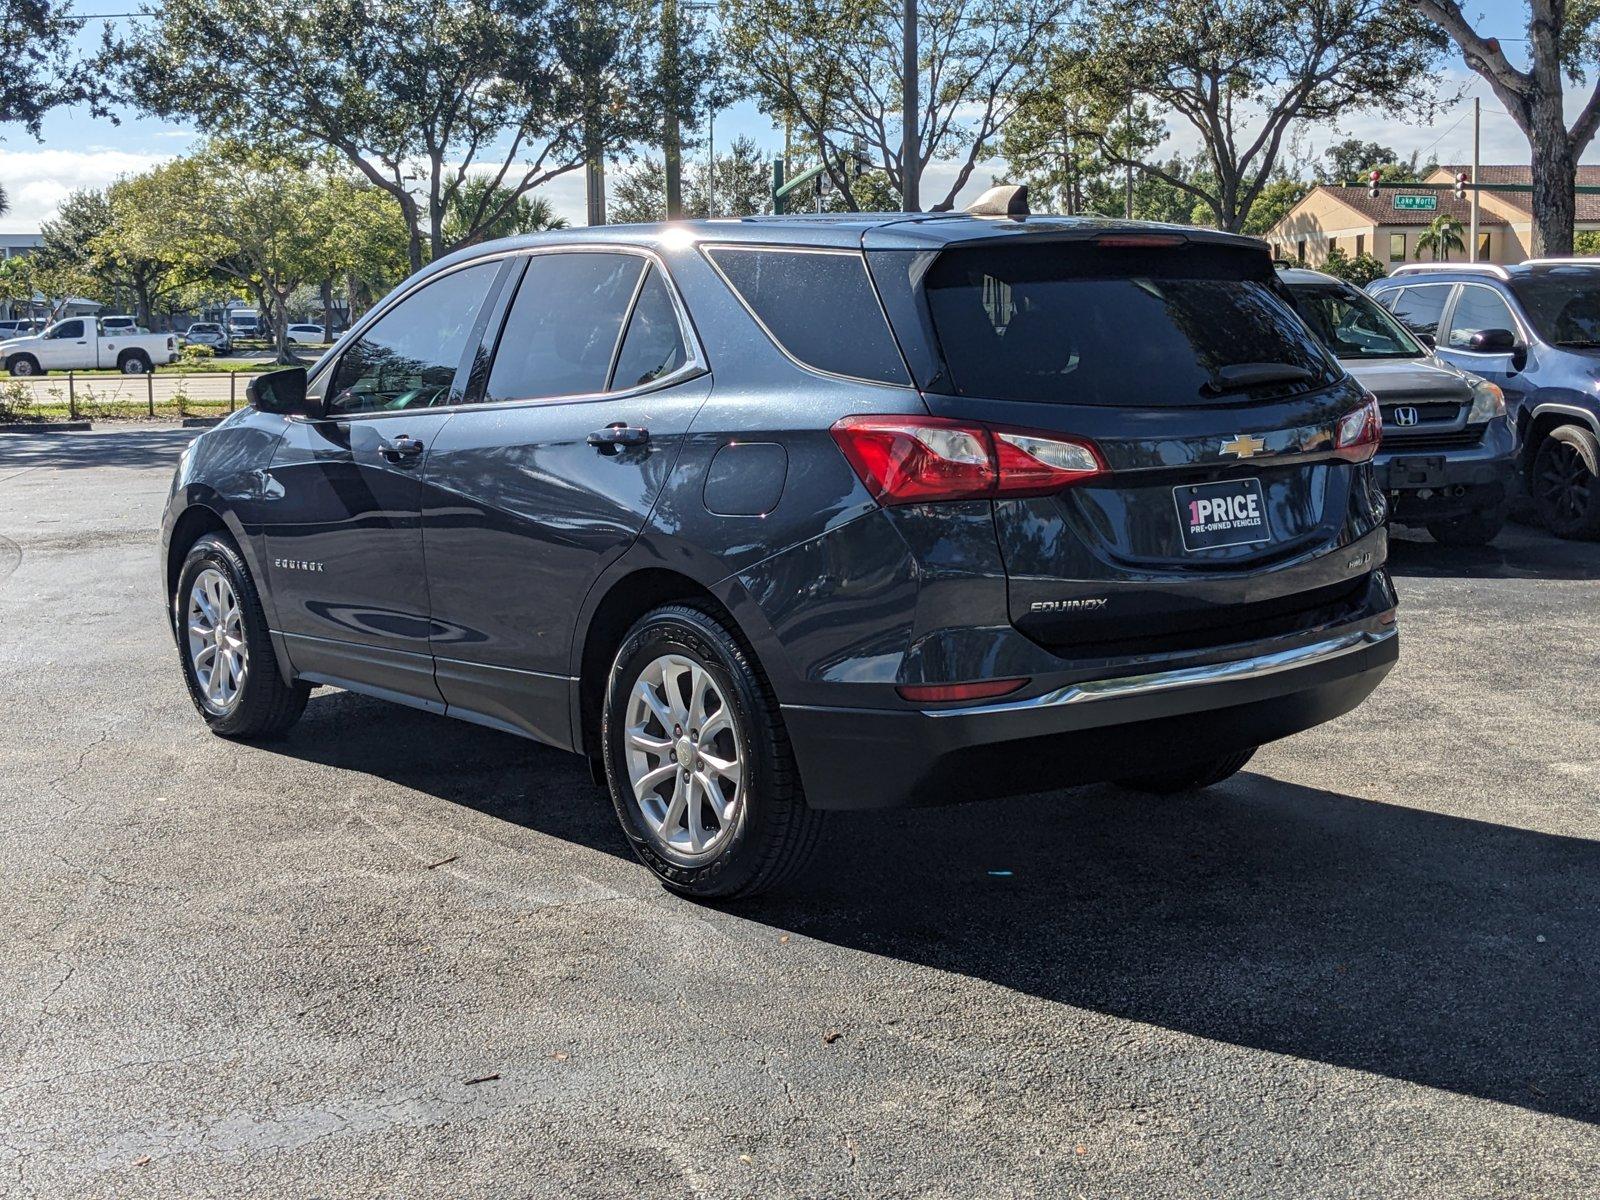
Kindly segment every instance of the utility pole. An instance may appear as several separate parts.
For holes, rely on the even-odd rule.
[[[1131,163],[1126,163],[1125,168],[1125,218],[1131,221],[1133,217],[1134,194],[1133,185],[1133,168]],[[1133,144],[1132,129],[1132,96],[1130,92],[1126,113],[1127,125],[1130,153]]]
[[[902,21],[902,121],[903,125],[901,163],[903,212],[920,211],[919,185],[920,181],[920,155],[918,129],[920,106],[918,94],[919,55],[918,51],[917,0],[903,0]]]
[[[1471,190],[1469,262],[1478,261],[1479,245],[1479,193],[1477,187],[1479,176],[1481,134],[1481,102],[1479,97],[1474,97],[1473,132],[1473,150],[1471,172],[1472,192]]]
[[[682,219],[683,214],[681,171],[681,137],[678,108],[678,81],[680,72],[677,0],[662,0],[661,19],[662,63],[662,88],[665,108],[663,138],[666,216],[668,220]]]
[[[707,206],[706,217],[716,217],[716,195],[714,133],[715,107],[711,105],[708,109],[708,124],[707,149],[708,153],[707,172]]]

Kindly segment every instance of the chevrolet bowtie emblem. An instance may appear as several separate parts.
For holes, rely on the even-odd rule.
[[[1242,459],[1251,457],[1265,449],[1266,445],[1265,440],[1246,434],[1237,435],[1230,441],[1223,443],[1220,448],[1220,453],[1234,455]]]

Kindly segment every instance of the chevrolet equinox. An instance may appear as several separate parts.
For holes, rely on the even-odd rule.
[[[580,229],[479,245],[444,258],[405,282],[313,366],[261,377],[249,405],[197,438],[182,456],[163,521],[166,597],[188,691],[212,731],[237,738],[282,734],[299,716],[314,685],[336,686],[508,731],[584,755],[605,783],[630,846],[669,888],[701,897],[753,894],[796,872],[814,845],[824,810],[929,804],[1108,780],[1159,794],[1201,788],[1237,772],[1258,746],[1347,713],[1372,691],[1397,658],[1396,599],[1386,568],[1385,500],[1370,470],[1382,429],[1378,407],[1295,315],[1263,242],[1204,229],[1028,215],[1021,189],[997,189],[967,213],[806,216]]]

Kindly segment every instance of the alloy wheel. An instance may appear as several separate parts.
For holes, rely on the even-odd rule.
[[[1538,482],[1541,497],[1553,511],[1568,519],[1582,519],[1587,511],[1591,489],[1595,481],[1578,449],[1565,443],[1558,442],[1551,445],[1544,455]]]
[[[242,609],[232,584],[220,570],[208,566],[196,576],[189,592],[186,615],[187,640],[191,668],[207,709],[219,714],[229,713],[237,703],[247,677],[249,658],[244,630]]]
[[[652,840],[662,852],[677,859],[700,860],[715,856],[733,836],[743,816],[745,749],[724,692],[705,666],[683,655],[665,654],[651,661],[640,673],[627,700],[625,760],[634,803]]]

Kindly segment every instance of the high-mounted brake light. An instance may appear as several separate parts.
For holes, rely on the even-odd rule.
[[[1185,245],[1188,240],[1184,235],[1178,234],[1128,233],[1124,234],[1106,234],[1093,239],[1098,247],[1125,248],[1171,247]]]
[[[1382,418],[1377,399],[1372,393],[1366,392],[1363,406],[1341,417],[1336,427],[1335,456],[1350,462],[1360,463],[1370,460],[1375,454],[1382,436]]]
[[[932,417],[904,416],[851,416],[840,419],[830,430],[842,452],[873,496],[884,505],[1048,494],[1105,473],[1106,467],[1092,442],[1045,433]]]

